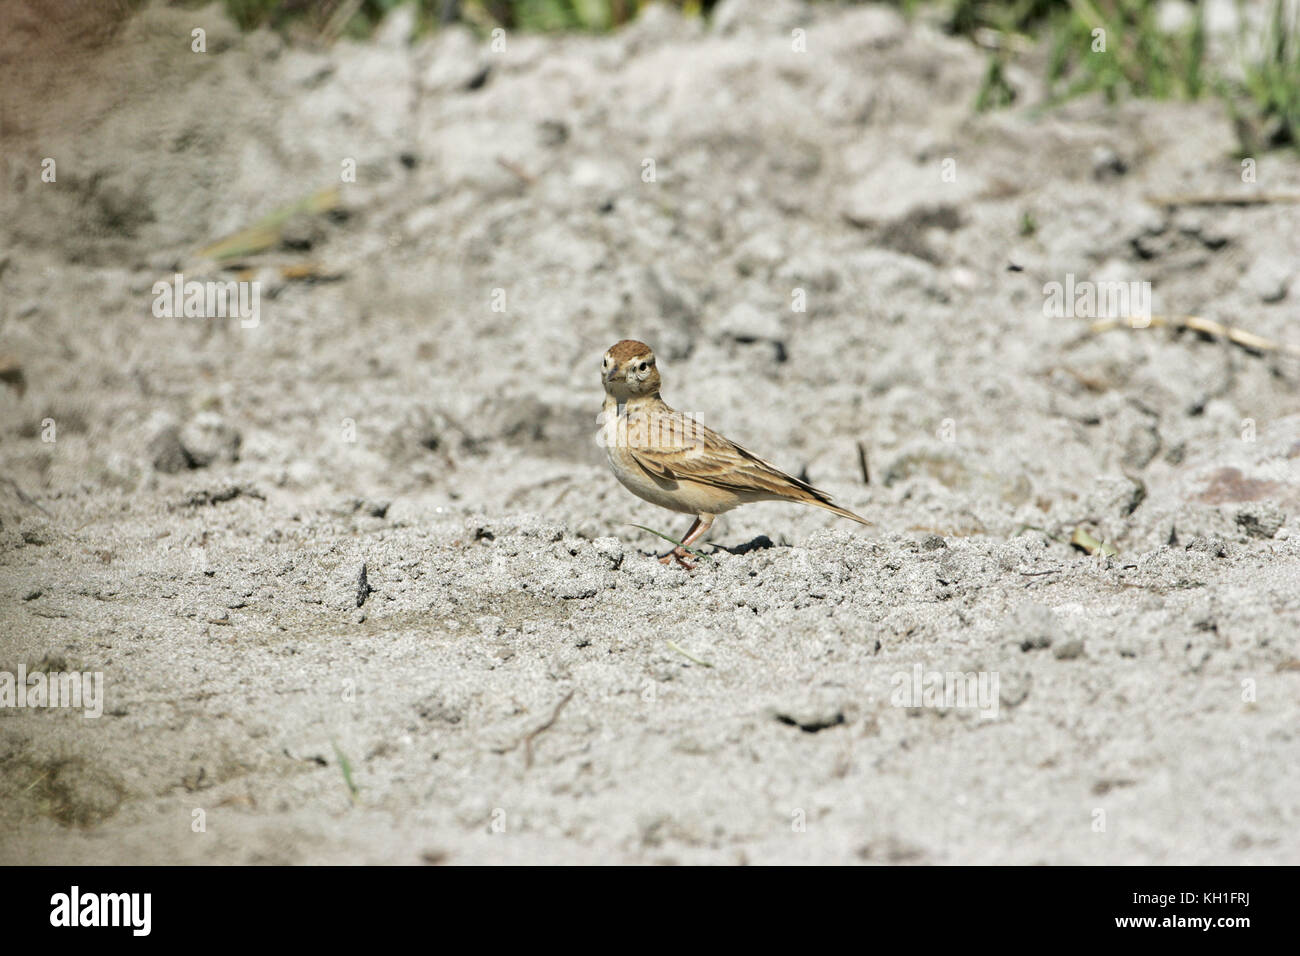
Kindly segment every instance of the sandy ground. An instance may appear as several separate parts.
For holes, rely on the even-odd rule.
[[[1300,189],[1295,155],[1259,156],[1256,184],[1243,184],[1230,120],[1218,104],[1077,103],[1043,112],[1037,67],[1013,67],[1014,108],[973,115],[984,55],[890,10],[732,2],[705,26],[656,8],[625,32],[602,38],[508,37],[503,51],[458,29],[408,45],[406,22],[391,18],[372,42],[313,51],[262,32],[242,36],[213,9],[149,8],[109,41],[11,7],[0,64],[0,189],[0,671],[102,673],[102,716],[71,708],[0,708],[0,862],[187,863],[1297,863],[1300,859],[1300,360],[1158,328],[1088,333],[1089,318],[1045,315],[1045,282],[1150,281],[1157,313],[1204,315],[1279,341],[1300,343],[1300,238],[1294,205],[1163,209],[1148,194]],[[755,504],[720,518],[693,574],[653,561],[663,543],[632,524],[680,535],[688,522],[631,497],[608,473],[596,439],[601,353],[623,336],[657,349],[669,400],[873,520],[868,530],[809,507]],[[246,259],[261,293],[259,321],[155,316],[155,281],[228,278],[196,251],[332,183],[341,187],[341,210],[292,218],[277,249]],[[960,672],[984,683],[984,701],[910,698],[909,689]],[[1067,542],[1080,525],[1119,553],[1092,557]]]

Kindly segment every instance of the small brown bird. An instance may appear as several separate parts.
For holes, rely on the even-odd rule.
[[[681,545],[660,559],[664,564],[674,560],[691,570],[686,547],[706,533],[717,515],[749,502],[780,500],[808,503],[866,525],[871,522],[833,503],[828,495],[785,473],[731,441],[668,406],[660,397],[661,380],[652,350],[642,342],[624,339],[610,348],[603,357],[602,376],[605,393],[602,439],[612,470],[621,483],[640,498],[674,511],[696,516]]]

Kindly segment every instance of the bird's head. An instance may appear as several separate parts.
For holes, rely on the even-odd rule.
[[[642,342],[631,340],[622,340],[610,348],[604,355],[602,365],[602,380],[606,393],[620,403],[625,403],[629,398],[655,395],[660,391],[661,382],[652,350]]]

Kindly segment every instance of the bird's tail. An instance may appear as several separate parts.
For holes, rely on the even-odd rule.
[[[812,504],[834,513],[842,517],[848,518],[864,525],[873,525],[872,522],[853,513],[828,501],[814,500],[810,500],[806,503]]]

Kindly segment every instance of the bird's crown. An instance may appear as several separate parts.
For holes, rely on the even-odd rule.
[[[607,354],[620,365],[631,359],[646,356],[652,356],[653,352],[647,344],[636,340],[626,339],[618,342],[609,349]]]

